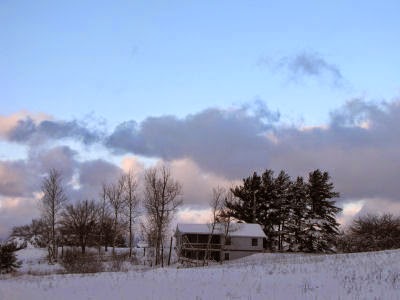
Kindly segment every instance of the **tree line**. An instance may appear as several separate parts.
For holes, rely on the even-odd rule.
[[[99,251],[104,247],[104,251],[108,251],[109,246],[114,254],[115,247],[125,245],[124,235],[128,236],[129,257],[132,257],[134,226],[140,213],[144,215],[144,220],[141,224],[141,230],[145,233],[145,237],[154,249],[155,265],[162,263],[162,250],[166,242],[166,234],[174,213],[182,202],[182,188],[179,182],[173,178],[168,167],[164,165],[145,170],[143,180],[144,192],[140,195],[139,180],[131,170],[110,183],[104,183],[99,189],[99,197],[95,199],[82,199],[71,201],[67,198],[66,191],[61,172],[52,168],[42,182],[41,189],[43,195],[40,202],[41,218],[37,220],[32,220],[31,224],[13,228],[12,236],[22,236],[36,238],[35,244],[47,248],[49,264],[58,260],[58,248],[64,245],[80,247],[81,253],[85,254],[87,246],[96,246]]]
[[[231,188],[232,197],[228,197],[225,202],[225,207],[222,211],[222,217],[230,217],[246,223],[257,223],[261,225],[267,237],[265,247],[273,251],[290,251],[323,252],[335,251],[335,246],[339,232],[339,224],[336,219],[336,215],[342,210],[336,204],[334,198],[339,197],[339,193],[335,191],[328,172],[323,172],[319,169],[309,172],[307,182],[300,176],[294,180],[283,170],[276,177],[272,170],[267,169],[260,176],[256,173],[244,179],[241,185]]]

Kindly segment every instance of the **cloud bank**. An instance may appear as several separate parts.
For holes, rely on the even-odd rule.
[[[316,127],[302,127],[279,123],[279,113],[270,111],[262,102],[247,106],[225,109],[211,108],[183,118],[172,116],[150,117],[139,123],[134,120],[123,122],[108,135],[87,128],[77,121],[72,122],[52,120],[52,124],[74,128],[61,134],[58,130],[52,131],[45,125],[48,120],[35,120],[31,116],[19,118],[0,117],[0,124],[8,124],[1,130],[1,138],[6,141],[26,144],[29,150],[25,160],[0,160],[0,218],[10,220],[8,214],[18,212],[11,209],[10,203],[16,203],[16,208],[29,199],[34,199],[40,189],[41,176],[52,166],[61,170],[68,185],[68,192],[73,199],[96,198],[102,183],[131,168],[140,176],[146,166],[140,157],[154,158],[169,163],[175,177],[183,184],[186,212],[196,207],[200,210],[207,206],[210,196],[211,188],[217,186],[228,186],[255,171],[261,172],[267,168],[277,171],[284,169],[292,176],[307,176],[307,172],[317,168],[329,171],[336,188],[341,194],[340,203],[363,203],[359,208],[345,210],[348,215],[373,211],[400,210],[398,175],[400,168],[400,101],[373,103],[360,99],[353,99],[331,113],[329,123]],[[66,145],[59,145],[66,138],[78,141],[82,144],[100,144],[109,151],[108,157],[122,157],[117,165],[106,157],[95,159],[82,159],[79,155],[79,150]],[[46,146],[37,143],[35,138],[46,136]],[[33,130],[20,130],[33,121]],[[191,218],[188,214],[182,213],[185,218]],[[4,228],[8,224],[0,224]]]

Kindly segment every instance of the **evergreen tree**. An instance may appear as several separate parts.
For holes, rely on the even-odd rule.
[[[276,201],[276,195],[274,179],[274,174],[272,170],[267,170],[261,175],[261,189],[259,190],[260,202],[260,209],[258,213],[262,218],[265,221],[262,223],[263,229],[267,237],[266,243],[266,247],[271,250],[275,250],[278,243],[277,241],[276,226],[277,222],[278,224]]]
[[[16,257],[15,252],[17,249],[16,245],[12,243],[6,243],[8,244],[0,245],[0,273],[8,273],[14,271],[18,268],[20,267],[21,263],[17,261]]]
[[[267,247],[273,251],[278,244],[277,224],[280,224],[280,207],[277,202],[277,198],[279,195],[276,190],[273,173],[273,170],[266,170],[261,177],[255,172],[250,177],[243,179],[243,184],[232,189],[231,190],[234,196],[234,198],[226,202],[227,211],[231,217],[247,223],[257,223],[261,225],[267,237]]]
[[[272,200],[273,213],[270,214],[275,223],[274,225],[277,238],[277,247],[279,251],[284,250],[284,241],[287,241],[289,233],[288,229],[288,225],[290,222],[290,212],[291,208],[290,197],[290,191],[292,183],[289,176],[286,172],[282,170],[279,174],[274,180],[273,190],[274,192]]]
[[[231,189],[234,197],[225,203],[226,208],[225,212],[228,216],[247,223],[257,223],[261,225],[267,237],[265,246],[272,250],[310,251],[311,252],[330,251],[334,250],[334,245],[338,232],[338,224],[334,216],[342,209],[335,206],[335,201],[331,199],[340,196],[334,191],[334,187],[327,172],[322,172],[318,170],[312,171],[306,184],[302,177],[297,177],[296,181],[292,182],[289,176],[284,170],[275,178],[272,170],[267,170],[260,176],[256,173],[249,177],[244,179],[242,184]]]
[[[253,175],[247,178],[243,179],[243,185],[237,186],[231,190],[235,197],[229,201],[226,202],[226,206],[231,216],[232,217],[244,222],[249,223],[254,223],[265,224],[265,218],[261,215],[259,213],[261,209],[260,204],[261,178],[255,171]]]
[[[309,206],[309,211],[307,217],[307,235],[305,243],[305,250],[313,252],[319,252],[334,251],[334,246],[336,238],[338,234],[338,228],[339,224],[334,216],[342,210],[335,206],[335,201],[330,199],[339,197],[339,193],[335,192],[333,184],[330,180],[330,175],[326,172],[322,172],[318,169],[308,174],[309,175],[307,187]]]
[[[286,226],[288,231],[287,240],[286,240],[289,245],[289,251],[302,251],[304,247],[306,231],[306,218],[308,210],[307,204],[308,200],[306,185],[302,177],[297,177],[296,181],[291,185],[290,192],[290,205],[289,214]]]

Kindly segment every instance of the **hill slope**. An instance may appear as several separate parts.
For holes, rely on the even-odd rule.
[[[400,250],[368,253],[329,255],[273,254],[258,254],[222,265],[203,268],[181,269],[169,268],[144,271],[132,271],[124,273],[101,273],[93,275],[66,275],[32,276],[26,275],[0,280],[0,299],[192,299],[359,299],[400,299]]]

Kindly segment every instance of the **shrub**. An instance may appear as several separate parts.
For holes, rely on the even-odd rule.
[[[21,266],[21,262],[17,261],[17,260],[15,253],[17,249],[16,245],[13,243],[7,243],[9,244],[0,245],[0,273],[7,273],[12,272],[19,268]]]
[[[129,253],[122,253],[120,254],[113,254],[112,257],[111,266],[110,270],[115,272],[124,270],[123,267],[124,263],[129,257]]]
[[[338,242],[339,249],[344,252],[354,252],[375,251],[400,248],[400,218],[390,214],[378,215],[373,215],[369,215],[363,216],[353,220],[352,224],[348,231],[342,234],[339,239]]]
[[[64,268],[67,273],[95,273],[103,271],[103,265],[101,261],[97,255],[89,254],[81,254],[81,252],[76,250],[71,250],[66,250],[62,259],[61,264]]]

